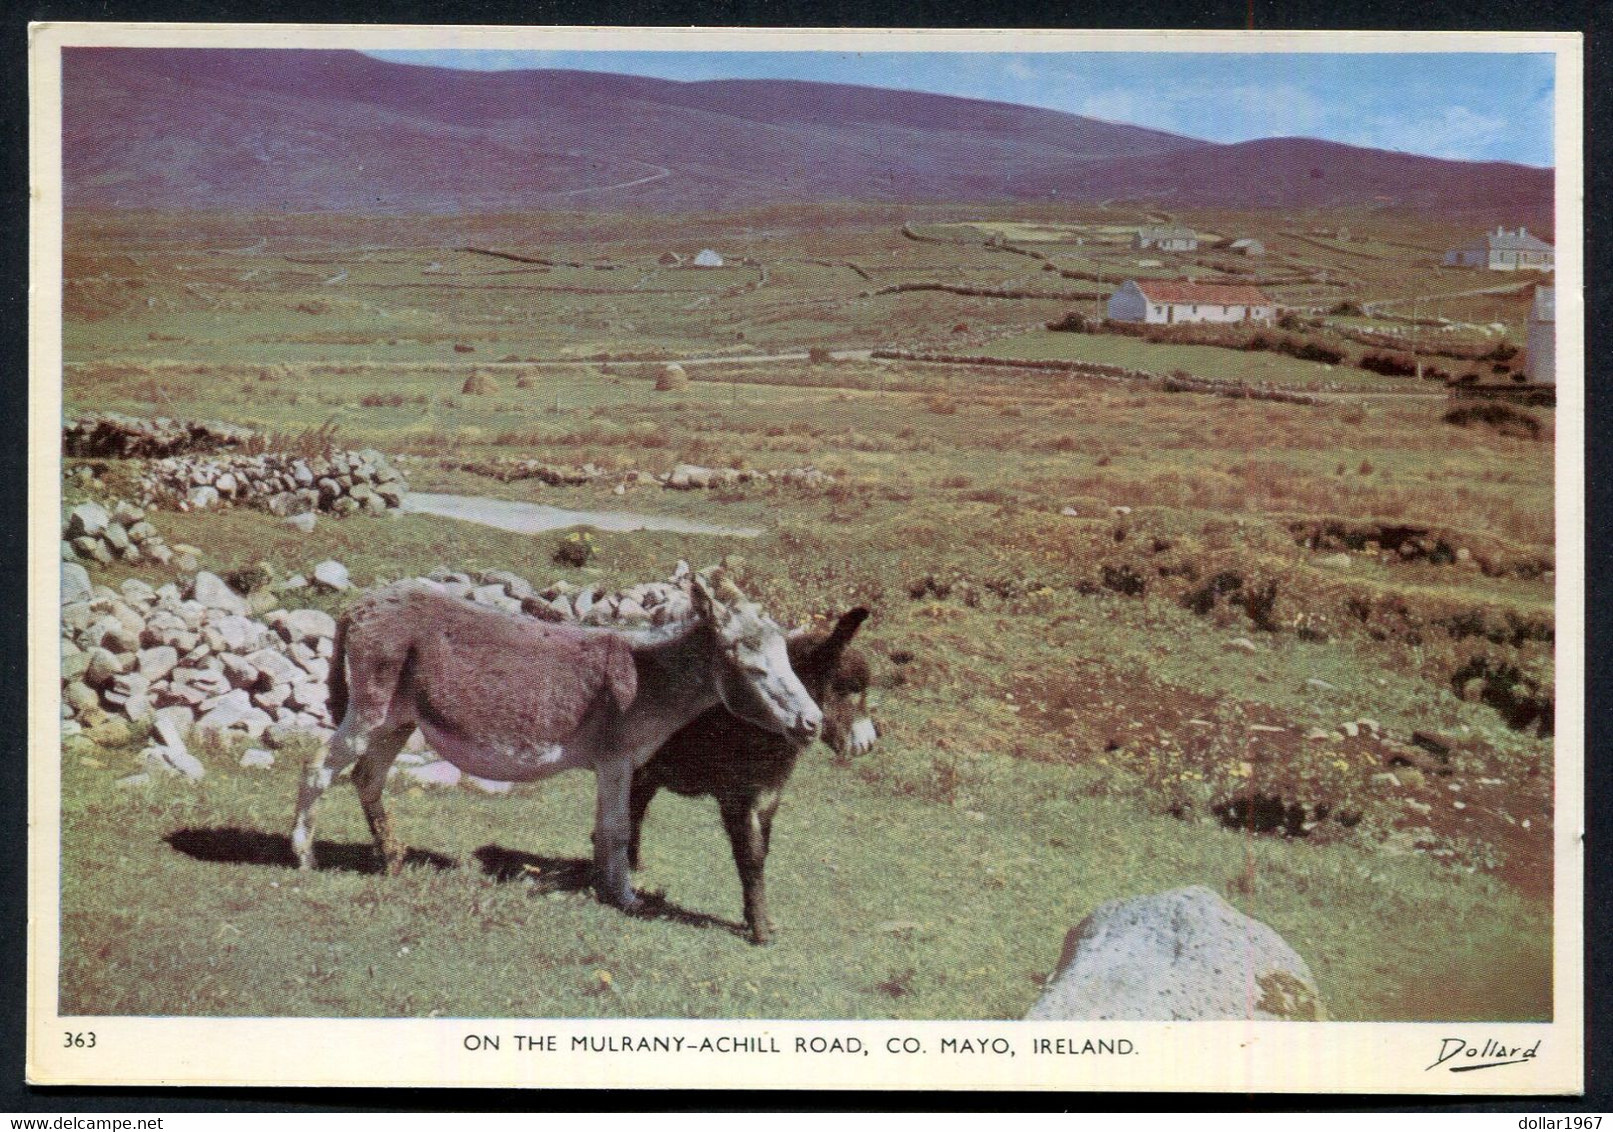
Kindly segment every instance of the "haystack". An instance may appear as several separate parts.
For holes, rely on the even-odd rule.
[[[467,378],[461,390],[462,394],[471,395],[490,395],[498,392],[498,385],[490,375],[479,371],[473,371]]]
[[[675,391],[687,389],[689,385],[689,378],[684,368],[676,363],[669,363],[661,367],[656,379],[654,387],[656,391]]]

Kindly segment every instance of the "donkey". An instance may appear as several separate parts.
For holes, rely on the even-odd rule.
[[[628,852],[631,868],[639,868],[642,824],[654,795],[663,787],[689,797],[709,795],[716,797],[742,886],[746,922],[754,943],[767,943],[774,929],[766,910],[764,871],[774,816],[798,758],[811,744],[812,736],[782,734],[759,727],[716,706],[677,732],[633,775],[630,804],[631,833]],[[840,754],[861,754],[873,744],[877,732],[867,713],[868,663],[861,654],[846,647],[870,612],[860,606],[844,614],[831,632],[801,635],[788,640],[789,660],[800,680],[823,710],[823,738]]]
[[[595,885],[599,900],[630,910],[639,904],[627,872],[631,775],[678,729],[717,704],[765,731],[808,743],[822,729],[823,715],[790,666],[783,632],[752,603],[723,604],[698,577],[692,588],[693,622],[635,635],[543,622],[449,597],[425,582],[402,582],[371,592],[352,604],[339,623],[330,679],[332,712],[341,721],[325,752],[308,766],[299,793],[293,844],[301,869],[312,868],[315,804],[337,774],[349,766],[366,818],[390,874],[399,872],[404,858],[381,800],[389,767],[417,726],[437,753],[467,773],[496,780],[533,781],[576,767],[596,772]]]

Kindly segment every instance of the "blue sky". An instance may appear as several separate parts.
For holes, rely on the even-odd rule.
[[[1509,160],[1540,167],[1552,165],[1553,58],[1543,54],[880,53],[822,52],[663,52],[448,50],[371,52],[378,57],[403,62],[474,69],[569,68],[688,80],[723,78],[794,78],[933,92],[1040,106],[1222,142],[1277,136],[1307,136],[1360,145],[1468,160]]]

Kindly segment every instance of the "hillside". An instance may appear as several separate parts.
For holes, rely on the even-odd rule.
[[[1224,145],[1042,109],[914,92],[796,81],[732,80],[687,83],[578,71],[469,72],[396,64],[345,51],[72,49],[64,61],[64,173],[69,206],[124,208],[204,207],[278,210],[473,211],[561,208],[688,210],[826,200],[959,201],[1133,198],[1206,205],[1451,204],[1478,209],[1549,206],[1552,173],[1518,166],[1452,162],[1291,138]]]

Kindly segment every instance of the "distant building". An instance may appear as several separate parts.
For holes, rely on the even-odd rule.
[[[1555,385],[1555,287],[1542,285],[1535,288],[1533,301],[1527,324],[1527,355],[1526,368],[1530,382]]]
[[[693,259],[693,265],[699,267],[723,267],[724,263],[723,257],[713,250],[708,248],[700,251]]]
[[[1276,316],[1276,303],[1259,288],[1248,285],[1214,284],[1148,280],[1127,280],[1108,300],[1108,317],[1117,321],[1169,324],[1188,322],[1206,322],[1273,321]]]
[[[1266,251],[1263,242],[1253,238],[1240,238],[1232,240],[1226,248],[1233,253],[1251,257],[1260,257],[1265,255]]]
[[[1155,227],[1139,229],[1134,236],[1132,244],[1134,249],[1154,249],[1166,251],[1192,251],[1197,249],[1199,241],[1196,233],[1191,229],[1180,227]]]
[[[1530,234],[1521,226],[1515,233],[1499,227],[1493,232],[1489,232],[1470,244],[1448,251],[1443,259],[1446,266],[1473,267],[1495,270],[1527,270],[1554,271],[1554,249],[1552,245]]]

